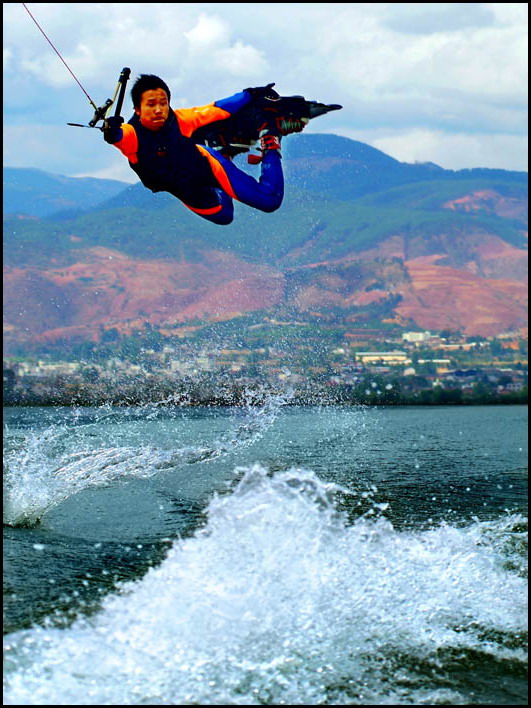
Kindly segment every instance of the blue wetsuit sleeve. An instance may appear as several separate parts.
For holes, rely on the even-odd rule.
[[[244,90],[233,95],[232,96],[215,101],[214,105],[226,111],[231,115],[249,104],[251,100],[251,96],[250,93]]]
[[[177,118],[181,132],[185,137],[189,137],[199,128],[216,121],[228,118],[236,112],[250,103],[251,99],[251,95],[246,91],[242,91],[227,98],[221,99],[205,106],[191,108],[173,109]]]

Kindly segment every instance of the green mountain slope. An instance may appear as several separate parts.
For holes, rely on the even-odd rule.
[[[459,177],[406,184],[348,200],[322,196],[288,183],[283,207],[275,214],[263,214],[236,204],[237,217],[231,227],[221,228],[200,220],[168,194],[153,195],[140,185],[129,187],[105,203],[72,219],[49,219],[36,221],[7,218],[4,223],[5,263],[13,265],[45,264],[50,257],[68,263],[77,257],[72,251],[98,246],[116,249],[136,258],[183,258],[183,248],[188,254],[194,246],[228,250],[244,258],[276,265],[285,261],[291,265],[309,263],[315,260],[342,258],[349,253],[375,247],[391,235],[400,233],[427,239],[440,233],[467,230],[493,233],[516,247],[525,247],[526,218],[523,213],[512,217],[499,215],[492,209],[482,208],[469,211],[445,208],[445,203],[471,193],[489,191],[525,203],[527,189],[509,172],[506,177],[466,179]]]

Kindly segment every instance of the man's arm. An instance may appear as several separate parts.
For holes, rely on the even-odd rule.
[[[104,139],[107,143],[115,145],[133,164],[137,162],[138,140],[134,127],[127,123],[124,124],[123,118],[119,116],[114,116],[107,118],[103,132]]]
[[[182,134],[189,137],[199,128],[210,123],[228,118],[236,112],[247,105],[251,102],[251,94],[246,91],[242,91],[231,96],[200,107],[177,109],[174,110]]]
[[[187,137],[191,136],[195,130],[210,123],[228,118],[246,106],[254,100],[264,98],[278,98],[278,94],[272,89],[273,83],[263,87],[247,88],[229,97],[214,102],[205,106],[186,109],[179,109],[173,110],[176,116],[182,133]]]

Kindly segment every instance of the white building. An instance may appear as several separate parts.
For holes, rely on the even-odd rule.
[[[427,341],[432,338],[432,334],[428,331],[420,332],[409,331],[411,332],[406,332],[402,334],[402,340],[411,343],[419,343]]]

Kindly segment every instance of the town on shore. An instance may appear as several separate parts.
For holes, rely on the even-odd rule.
[[[186,405],[237,405],[253,399],[252,391],[290,391],[290,402],[296,404],[428,405],[453,404],[527,403],[528,368],[527,341],[516,333],[493,337],[465,337],[457,333],[419,331],[403,332],[391,338],[386,331],[365,331],[360,335],[346,331],[335,337],[296,337],[256,340],[250,345],[240,338],[229,338],[214,345],[211,339],[193,338],[177,341],[144,338],[133,346],[109,342],[62,358],[50,353],[34,357],[12,356],[4,358],[3,383],[3,405],[133,405],[155,401]]]

